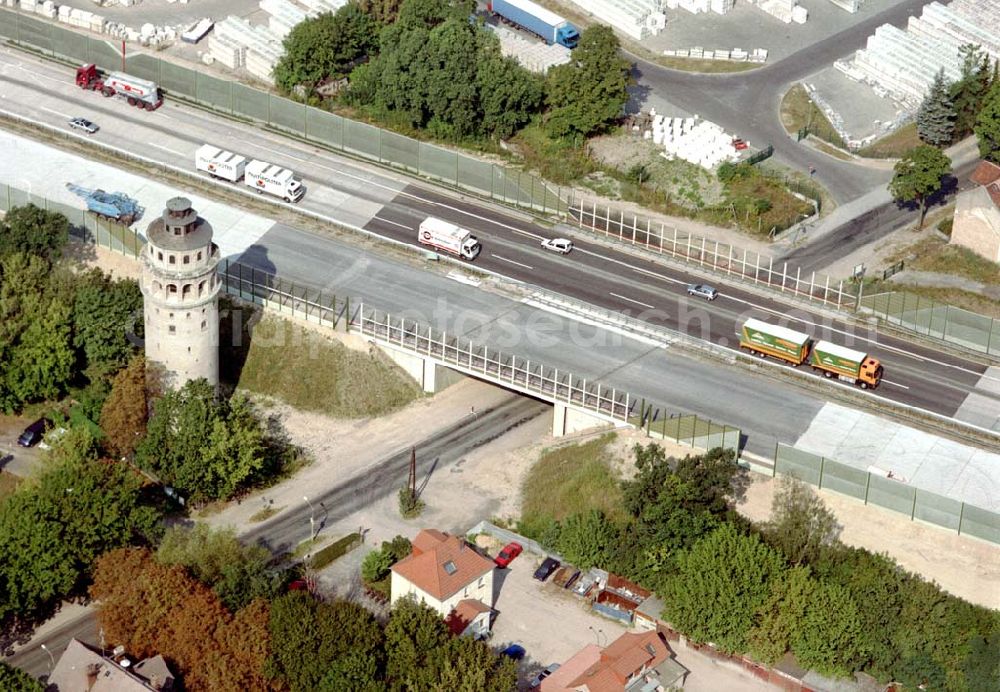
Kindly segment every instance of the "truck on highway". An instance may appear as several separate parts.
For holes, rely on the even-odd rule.
[[[469,231],[449,222],[433,217],[429,217],[420,223],[418,230],[418,243],[427,245],[470,261],[474,260],[481,251],[481,246],[477,238]]]
[[[863,352],[848,348],[826,341],[813,342],[808,335],[785,327],[770,324],[750,317],[743,325],[740,334],[740,347],[755,355],[771,356],[798,366],[808,360],[814,371],[821,372],[828,378],[839,378],[865,389],[878,387],[883,375],[883,367],[878,360]]]
[[[304,189],[300,181],[291,170],[283,168],[277,165],[255,159],[244,165],[244,181],[246,185],[256,190],[261,194],[266,193],[283,199],[287,202],[297,202],[304,196]]]
[[[154,82],[119,72],[112,72],[105,75],[93,64],[84,64],[77,68],[75,78],[76,85],[86,90],[98,91],[106,97],[116,97],[124,99],[131,105],[151,111],[160,107],[163,101],[159,86]]]
[[[815,372],[822,372],[827,378],[838,378],[859,386],[863,389],[876,388],[881,381],[884,369],[879,360],[864,352],[851,349],[825,341],[817,341],[812,348],[809,361]]]
[[[212,177],[226,180],[234,183],[243,179],[247,162],[246,157],[219,148],[209,144],[205,144],[196,151],[196,168],[201,171],[209,173]]]
[[[549,44],[558,44],[570,49],[575,48],[579,40],[579,33],[575,26],[553,12],[529,0],[488,0],[487,5],[489,12],[542,38]]]

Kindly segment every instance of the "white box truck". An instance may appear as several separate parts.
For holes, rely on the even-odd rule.
[[[209,144],[205,144],[196,151],[196,168],[200,171],[209,173],[212,177],[226,180],[230,182],[237,182],[243,178],[247,161],[245,157],[219,148]]]
[[[434,217],[427,217],[420,225],[418,231],[418,242],[423,245],[427,245],[470,261],[475,259],[481,251],[481,245],[477,239],[471,232],[456,225]]]
[[[304,194],[304,187],[291,170],[261,160],[252,160],[245,165],[244,178],[246,185],[255,189],[260,193],[267,193],[283,199],[287,202],[298,202]]]

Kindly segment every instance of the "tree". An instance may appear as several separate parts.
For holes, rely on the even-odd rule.
[[[583,30],[577,47],[572,53],[572,62],[550,68],[547,77],[546,99],[550,110],[547,116],[547,128],[554,137],[575,139],[589,136],[604,130],[623,115],[628,98],[627,86],[629,82],[630,64],[619,56],[620,44],[611,27],[596,25]]]
[[[770,666],[777,662],[789,649],[792,633],[797,626],[797,622],[803,618],[818,585],[817,581],[812,578],[808,567],[792,567],[782,578],[772,581],[772,590],[767,600],[758,613],[756,622],[748,635],[748,651],[755,659]]]
[[[602,564],[618,537],[619,532],[603,513],[596,509],[584,514],[576,514],[569,517],[562,523],[558,544],[559,550],[566,559],[583,569]]]
[[[424,689],[428,682],[435,679],[433,668],[437,653],[451,639],[447,626],[438,613],[423,603],[408,598],[396,601],[385,629],[385,648],[387,653],[386,680],[389,685],[398,688]]]
[[[975,133],[978,140],[979,152],[981,157],[995,163],[1000,163],[1000,80],[994,80],[992,87],[977,117],[975,125]]]
[[[666,604],[664,612],[665,618],[696,642],[712,642],[725,652],[742,652],[746,650],[755,615],[765,603],[773,586],[773,580],[780,579],[786,568],[780,555],[754,535],[740,535],[732,525],[725,524],[680,554],[677,559],[677,572],[666,579],[664,593]]]
[[[495,35],[480,31],[481,40],[485,44],[480,50],[477,66],[476,76],[481,115],[481,129],[492,138],[500,140],[507,139],[530,120],[531,114],[537,111],[542,101],[544,86],[543,80],[520,66],[514,58],[503,56],[500,51],[499,40]]]
[[[376,45],[376,21],[353,2],[349,2],[334,13],[327,12],[298,23],[283,41],[284,53],[274,69],[275,84],[289,93],[301,84],[311,95],[324,80],[345,77],[359,60],[369,53]]]
[[[951,97],[950,90],[945,78],[943,67],[935,76],[934,80],[919,109],[916,118],[918,135],[922,141],[935,146],[945,146],[951,143],[954,139],[956,112]]]
[[[50,264],[61,255],[61,251],[68,239],[69,221],[63,214],[56,212],[49,212],[30,203],[24,206],[11,208],[0,223],[0,259],[15,253],[21,252],[38,257]]]
[[[361,10],[370,16],[379,24],[385,26],[393,23],[396,19],[403,0],[359,0],[358,4]]]
[[[837,543],[839,527],[835,516],[809,486],[794,477],[782,477],[778,482],[772,502],[771,517],[764,527],[764,535],[770,544],[781,551],[793,565],[814,564],[818,561],[824,549]]]
[[[824,675],[846,677],[855,671],[862,659],[859,608],[846,589],[835,584],[821,583],[810,591],[803,615],[794,619],[790,634],[790,643],[798,663],[804,667],[811,668]]]
[[[116,374],[111,391],[101,410],[100,417],[100,426],[105,435],[104,443],[115,459],[129,458],[146,433],[148,407],[147,403],[145,358],[141,355],[135,355],[127,366]]]
[[[951,163],[948,157],[937,148],[927,145],[918,145],[906,153],[894,168],[894,176],[889,185],[889,189],[896,201],[905,203],[917,202],[920,212],[918,228],[922,228],[926,211],[927,199],[942,188],[943,178],[951,173]]]
[[[143,297],[137,283],[133,280],[115,280],[98,269],[94,269],[77,277],[73,309],[74,346],[80,350],[89,379],[104,378],[121,368],[135,351],[135,347],[128,341],[128,330],[134,326],[142,326]]]
[[[384,550],[374,550],[367,554],[362,562],[361,573],[363,581],[367,584],[371,584],[382,580],[390,573],[390,569],[394,561],[391,555],[386,553]]]
[[[506,692],[517,688],[517,665],[512,659],[500,656],[485,643],[466,637],[451,638],[432,660],[433,670],[425,679],[420,688],[439,692]]]
[[[991,74],[989,57],[977,44],[965,44],[958,49],[962,63],[960,79],[951,86],[951,95],[956,112],[955,133],[958,138],[963,138],[972,132],[976,117],[990,88]]]
[[[10,692],[41,692],[45,689],[40,683],[23,670],[14,667],[0,660],[0,689]]]

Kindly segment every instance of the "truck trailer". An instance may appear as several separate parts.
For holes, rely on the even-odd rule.
[[[456,225],[434,217],[429,217],[420,223],[418,231],[418,242],[420,243],[462,258],[471,261],[477,257],[481,250],[481,246],[475,236],[471,232]]]
[[[883,375],[883,367],[878,360],[864,352],[851,349],[825,341],[817,341],[812,348],[809,361],[815,372],[822,372],[827,378],[838,378],[859,386],[863,389],[876,388],[879,384]]]
[[[777,325],[772,325],[757,319],[751,318],[744,323],[740,333],[740,347],[748,350],[751,354],[763,356],[768,355],[785,361],[797,366],[803,363],[809,355],[810,340],[808,335]]]
[[[579,40],[579,33],[575,26],[553,12],[529,0],[488,0],[487,5],[489,12],[538,36],[550,44],[558,44],[570,49],[575,48]]]
[[[246,185],[256,190],[261,194],[266,193],[283,199],[287,202],[298,202],[304,194],[304,189],[300,181],[291,170],[261,160],[252,160],[244,166],[244,180]]]
[[[196,151],[196,168],[200,171],[206,172],[213,177],[226,180],[234,183],[243,179],[247,162],[246,157],[219,148],[209,144],[205,144]]]
[[[76,69],[75,84],[86,90],[100,91],[105,97],[113,96],[124,99],[131,105],[151,111],[160,107],[163,101],[159,86],[154,82],[119,72],[112,72],[106,75],[102,74],[94,64],[84,64]]]

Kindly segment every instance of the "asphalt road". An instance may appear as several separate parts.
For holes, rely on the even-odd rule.
[[[72,638],[97,646],[100,646],[100,627],[91,607],[86,610],[81,611],[79,616],[67,621],[52,631],[41,640],[35,642],[28,648],[24,648],[4,660],[9,665],[20,668],[36,678],[49,675],[53,667],[52,660],[58,661]],[[53,658],[41,648],[40,644],[45,644]]]
[[[905,0],[892,7],[775,63],[743,73],[704,75],[671,70],[629,54],[636,65],[636,77],[640,85],[647,87],[677,106],[714,122],[759,146],[774,144],[776,160],[800,171],[816,166],[816,178],[839,204],[853,199],[888,181],[888,172],[836,160],[821,154],[807,145],[797,142],[785,132],[778,116],[781,98],[790,86],[862,47],[878,25],[888,23],[903,28],[910,15],[918,15],[926,0]]]

